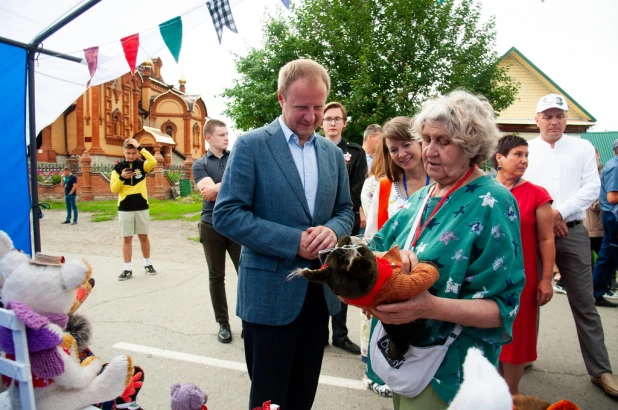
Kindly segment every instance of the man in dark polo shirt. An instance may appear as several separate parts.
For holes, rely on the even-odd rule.
[[[228,131],[225,122],[213,119],[207,122],[204,129],[205,139],[209,146],[207,153],[201,158],[194,162],[192,169],[195,183],[204,199],[200,222],[197,224],[209,272],[209,284],[211,299],[216,320],[220,327],[217,338],[222,343],[230,343],[232,338],[225,287],[225,273],[226,251],[230,256],[237,272],[241,249],[240,245],[215,231],[212,222],[213,211],[229,155],[228,146]]]
[[[361,201],[360,196],[367,172],[366,153],[360,145],[347,141],[342,137],[342,133],[347,124],[347,111],[343,104],[333,101],[324,105],[324,110],[322,127],[326,138],[341,149],[345,162],[349,178],[350,195],[352,200],[355,218],[351,235],[358,235],[360,229],[365,227],[364,213],[361,220]],[[352,354],[360,354],[360,347],[349,339],[347,325],[347,304],[342,302],[340,312],[332,317],[332,325],[333,333],[332,338],[333,346],[341,348]]]

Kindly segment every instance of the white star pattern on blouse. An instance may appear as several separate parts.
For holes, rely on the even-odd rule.
[[[483,202],[481,206],[488,206],[491,208],[492,208],[496,201],[496,199],[492,197],[490,192],[489,192],[485,195],[479,196],[479,198],[483,199]]]
[[[496,271],[502,267],[503,267],[505,259],[503,255],[502,257],[498,258],[495,259],[492,265],[494,271]]]
[[[452,279],[452,278],[449,277],[449,279],[446,285],[445,293],[458,293],[460,284],[454,283]]]
[[[503,236],[505,235],[502,231],[499,223],[497,225],[492,227],[491,232],[493,238],[498,239]]]
[[[514,309],[510,312],[508,316],[510,317],[508,318],[514,317],[517,313],[519,309],[519,305],[516,305]]]
[[[480,299],[484,298],[484,296],[487,292],[487,291],[486,287],[483,287],[483,291],[476,292],[472,297],[474,299]]]
[[[474,224],[471,224],[467,225],[471,227],[471,232],[475,233],[479,236],[484,229],[484,226],[482,225],[478,219],[477,220]]]
[[[416,252],[419,253],[423,252],[425,249],[427,245],[426,243],[422,242],[421,244],[416,247]]]
[[[508,205],[507,209],[507,213],[505,213],[505,215],[512,223],[516,218],[517,220],[517,216],[515,211],[515,207],[511,205]]]
[[[462,249],[455,251],[454,257],[451,257],[452,260],[456,260],[458,263],[460,260],[467,259],[469,258],[465,256],[463,254],[463,249]]]

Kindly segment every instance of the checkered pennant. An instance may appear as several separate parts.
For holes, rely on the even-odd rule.
[[[226,26],[234,33],[238,33],[234,21],[230,6],[228,0],[211,0],[206,3],[208,8],[216,31],[218,36],[219,43],[221,44],[222,38],[223,27]]]

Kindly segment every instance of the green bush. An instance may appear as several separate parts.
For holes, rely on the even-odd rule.
[[[52,174],[51,177],[51,183],[54,185],[59,184],[61,181],[61,175],[59,174]]]

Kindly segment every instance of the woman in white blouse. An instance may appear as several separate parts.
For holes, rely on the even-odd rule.
[[[381,227],[384,222],[395,214],[405,205],[409,196],[429,183],[429,178],[425,171],[421,157],[421,144],[413,140],[409,131],[413,120],[409,117],[400,116],[392,119],[385,123],[382,131],[383,135],[382,144],[383,155],[385,162],[385,176],[377,183],[369,209],[366,213],[367,221],[365,232],[365,238],[370,239]],[[379,201],[380,197],[387,199],[387,203]]]

